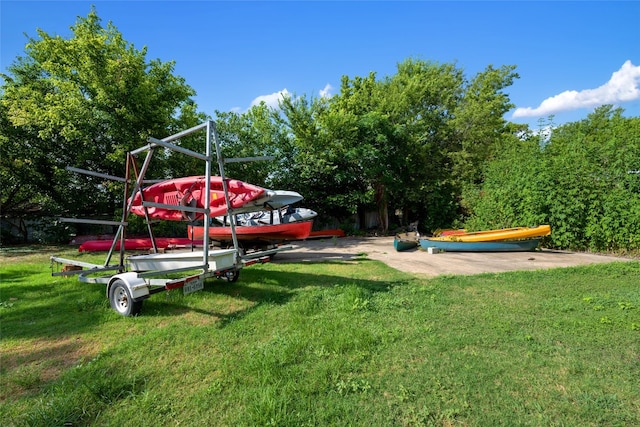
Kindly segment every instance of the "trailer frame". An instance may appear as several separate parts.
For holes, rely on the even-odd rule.
[[[124,178],[68,167],[69,171],[115,180],[124,183],[123,212],[121,221],[107,221],[71,218],[59,218],[61,222],[117,225],[118,229],[103,265],[54,256],[50,257],[53,276],[66,276],[77,275],[80,282],[106,284],[106,295],[115,311],[124,316],[135,316],[141,312],[142,302],[153,294],[180,288],[187,294],[203,289],[205,280],[215,278],[233,282],[237,281],[242,268],[253,264],[269,262],[277,252],[292,249],[289,245],[246,254],[240,249],[235,228],[235,219],[231,221],[232,241],[231,253],[229,249],[210,250],[209,228],[211,223],[210,202],[210,181],[214,155],[223,184],[228,216],[235,217],[231,203],[224,168],[225,163],[271,159],[271,157],[224,158],[221,149],[214,122],[209,120],[198,125],[162,139],[148,137],[147,144],[127,153]],[[205,164],[205,208],[183,206],[163,205],[143,200],[143,184],[156,181],[144,179],[155,150],[160,147],[202,160]],[[170,268],[164,268],[156,243],[147,207],[161,207],[204,214],[204,234],[201,254],[192,247],[190,252],[203,261]],[[153,258],[157,254],[157,268],[145,270],[132,270],[131,265],[135,255],[125,256],[126,231],[134,197],[139,191],[141,197],[147,228],[152,245],[151,254],[145,256]],[[206,133],[204,154],[184,148],[173,142],[203,129]],[[118,264],[110,263],[119,240],[120,244]],[[232,254],[231,264],[226,257],[225,262],[219,269],[215,261]],[[137,167],[137,155],[147,152],[141,167]],[[60,265],[76,267],[68,269]],[[217,267],[211,268],[212,263]]]

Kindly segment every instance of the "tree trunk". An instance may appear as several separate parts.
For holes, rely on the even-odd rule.
[[[28,243],[28,229],[26,224],[23,218],[22,217],[19,219],[19,223],[18,227],[19,231],[22,235],[23,241],[24,244]]]
[[[389,222],[387,201],[385,188],[384,184],[378,183],[375,189],[375,201],[377,209],[378,221],[381,229],[385,234],[388,230]]]

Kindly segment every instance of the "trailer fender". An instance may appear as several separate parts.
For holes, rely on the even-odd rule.
[[[109,281],[106,291],[107,298],[109,298],[110,289],[115,281],[120,280],[127,286],[131,296],[134,301],[141,301],[149,297],[149,289],[148,285],[144,279],[139,277],[136,272],[127,272],[112,276]]]

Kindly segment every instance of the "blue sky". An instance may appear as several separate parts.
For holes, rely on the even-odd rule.
[[[506,90],[516,108],[506,114],[505,119],[537,128],[539,120],[553,115],[556,124],[583,119],[600,104],[612,104],[624,108],[626,116],[640,117],[640,2],[467,1],[436,2],[432,1],[393,2],[377,1],[261,2],[239,1],[11,1],[1,0],[0,5],[1,67],[3,72],[16,57],[24,53],[25,35],[37,37],[37,27],[52,35],[69,36],[78,16],[85,17],[93,4],[105,27],[110,20],[136,49],[148,46],[147,59],[176,60],[175,74],[182,76],[197,92],[195,99],[201,111],[214,115],[214,111],[243,111],[263,99],[274,106],[280,94],[316,96],[337,94],[343,74],[352,78],[375,72],[378,78],[395,75],[397,64],[408,58],[456,64],[469,79],[489,66],[515,65],[520,78]]]

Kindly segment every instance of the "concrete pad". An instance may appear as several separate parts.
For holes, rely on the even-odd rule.
[[[393,235],[384,237],[350,237],[292,242],[293,249],[281,252],[274,258],[274,262],[312,262],[338,260],[350,260],[364,256],[370,259],[379,260],[398,270],[434,277],[440,275],[466,275],[525,270],[533,270],[622,261],[634,261],[634,258],[627,258],[586,253],[540,249],[528,252],[448,252],[429,254],[426,250],[418,249],[398,253],[393,246]]]

